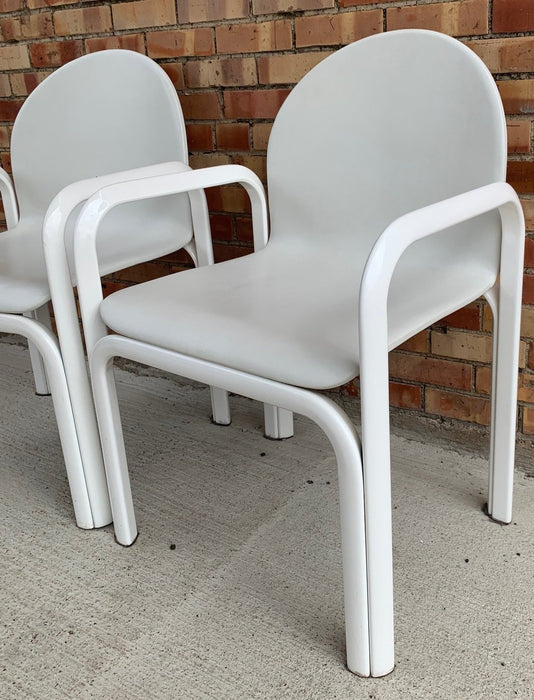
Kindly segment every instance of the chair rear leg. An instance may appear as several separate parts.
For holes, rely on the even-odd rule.
[[[47,379],[45,364],[41,355],[37,348],[32,341],[28,341],[31,362],[34,379],[36,394],[42,396],[50,395],[51,391]],[[38,321],[51,331],[51,322],[48,303],[39,308],[30,312],[24,314],[25,317]]]
[[[4,314],[0,314],[0,327],[3,331],[22,335],[27,338],[38,352],[48,377],[67,474],[77,524],[79,528],[90,529],[95,527],[87,489],[76,429],[72,412],[69,393],[61,356],[56,339],[52,332],[32,319]]]
[[[264,404],[265,437],[276,440],[291,438],[294,434],[293,416],[292,412],[285,409],[268,404]]]

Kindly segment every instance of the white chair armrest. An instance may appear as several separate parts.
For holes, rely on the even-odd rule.
[[[14,227],[18,222],[19,218],[17,202],[14,187],[11,179],[8,173],[2,168],[0,168],[0,194],[2,198],[6,221],[8,229]]]
[[[502,248],[507,237],[524,237],[525,230],[523,212],[518,196],[512,187],[504,182],[497,182],[455,196],[410,212],[398,218],[387,227],[376,242],[369,256],[362,277],[360,299],[360,319],[369,318],[378,313],[385,313],[389,288],[392,276],[400,257],[412,243],[440,232],[448,228],[498,208],[502,222]]]
[[[199,191],[209,187],[238,183],[245,188],[251,199],[255,250],[263,248],[267,242],[268,232],[267,206],[263,186],[258,177],[248,168],[238,165],[224,165],[133,180],[103,187],[87,201],[78,217],[74,248],[74,256],[82,316],[88,353],[92,350],[97,341],[107,333],[99,314],[99,307],[102,300],[102,291],[98,269],[98,262],[96,248],[96,236],[100,223],[107,213],[116,206],[129,202],[180,193]]]

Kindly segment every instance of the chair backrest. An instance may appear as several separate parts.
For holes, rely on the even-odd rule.
[[[423,30],[402,30],[370,37],[347,46],[324,60],[308,73],[289,95],[276,118],[270,138],[267,162],[272,240],[281,237],[329,246],[332,251],[366,258],[377,237],[396,217],[416,208],[506,177],[506,125],[502,105],[494,80],[482,61],[467,47],[446,35]],[[479,254],[480,237],[485,237],[485,251],[491,265],[498,255],[499,220],[491,214],[470,240],[472,254]],[[461,245],[467,226],[455,238]]]
[[[64,186],[81,179],[173,160],[188,161],[187,144],[183,116],[175,89],[166,73],[152,60],[138,53],[124,50],[107,50],[84,56],[65,65],[46,78],[30,95],[20,110],[13,128],[11,151],[13,175],[21,217],[43,217],[52,199]],[[191,236],[190,210],[187,196],[180,196],[141,205],[122,207],[111,216],[105,228],[116,228],[118,224],[131,230],[132,239],[147,235],[147,226],[158,227],[159,242],[153,255],[182,246],[171,244],[171,238],[188,241]]]

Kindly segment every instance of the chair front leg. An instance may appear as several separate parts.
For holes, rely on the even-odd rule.
[[[32,341],[28,341],[28,345],[35,386],[35,391],[37,395],[45,396],[51,393],[47,379],[45,365],[43,358],[35,345]],[[51,322],[48,303],[39,308],[24,314],[25,317],[38,321],[48,329],[51,330]]]
[[[391,479],[389,412],[388,354],[387,345],[387,327],[384,319],[373,324],[362,325],[360,344],[361,371],[360,375],[361,401],[363,475],[364,489],[367,556],[371,676],[384,676],[394,669],[393,571],[392,556]]]

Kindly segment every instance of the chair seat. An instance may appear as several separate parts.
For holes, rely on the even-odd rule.
[[[317,389],[337,387],[359,375],[358,338],[358,308],[359,286],[362,272],[344,256],[328,251],[318,256],[305,249],[289,249],[273,242],[260,252],[212,266],[178,273],[116,292],[105,299],[101,306],[101,316],[108,327],[121,335],[288,384]],[[464,270],[460,263],[443,268],[442,259],[434,255],[435,264],[424,267],[420,254],[411,261],[409,254],[401,262],[393,282],[389,305],[390,323],[390,347],[394,347],[419,330],[478,297],[481,288],[489,289],[494,283],[494,274],[485,268]],[[414,288],[405,282],[416,273],[421,294],[408,298],[403,290]]]

